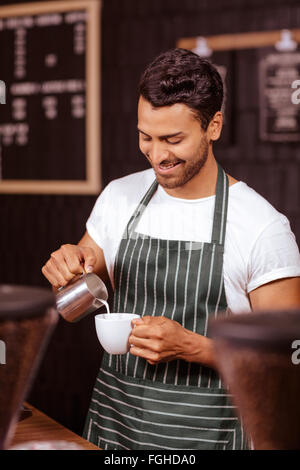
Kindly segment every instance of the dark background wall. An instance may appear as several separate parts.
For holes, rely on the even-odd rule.
[[[104,186],[113,179],[149,167],[138,151],[136,125],[136,88],[141,71],[157,54],[175,46],[178,38],[300,27],[300,4],[298,0],[202,0],[104,0],[102,14],[102,165]],[[279,210],[287,215],[298,240],[300,239],[299,176],[300,144],[273,144],[260,142],[258,134],[258,99],[257,68],[258,52],[252,49],[228,53],[225,58],[231,64],[232,88],[230,135],[215,146],[215,155],[227,171],[234,177],[245,181],[264,196]],[[0,195],[0,218],[1,222],[0,241],[0,283],[7,283],[48,286],[40,271],[52,251],[64,243],[76,243],[84,233],[86,220],[97,198],[87,196]],[[76,432],[81,434],[92,389],[101,359],[101,350],[97,340],[92,316],[76,324],[69,324],[61,319],[51,340],[29,397],[31,403]],[[0,5],[23,2],[0,1]]]

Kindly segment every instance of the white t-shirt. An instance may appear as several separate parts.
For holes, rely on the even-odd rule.
[[[280,213],[261,196],[243,182],[240,181],[229,187],[228,211],[224,257],[224,284],[228,307],[234,313],[247,312],[251,311],[248,293],[259,286],[277,279],[300,276],[300,257],[294,234],[292,233],[288,219]],[[152,168],[113,181],[106,187],[98,198],[86,225],[88,233],[103,251],[109,275],[113,286],[113,269],[116,253],[126,226],[135,209],[156,177]],[[192,200],[173,198],[159,185],[157,190],[150,201],[139,222],[135,231],[156,238],[174,240],[211,242],[215,196]]]

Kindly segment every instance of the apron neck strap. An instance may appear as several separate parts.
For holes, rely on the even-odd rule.
[[[156,191],[158,186],[158,184],[157,180],[154,180],[150,187],[140,202],[129,221],[125,230],[125,237],[123,238],[128,238],[133,235],[133,234],[141,216],[146,208],[153,195]]]
[[[214,214],[212,236],[211,242],[219,244],[224,245],[225,238],[227,217],[228,201],[229,186],[228,177],[222,168],[218,163],[218,172],[216,188],[216,194]]]
[[[218,163],[218,173],[216,189],[216,194],[214,214],[212,236],[211,242],[223,245],[224,244],[227,218],[228,196],[228,189],[229,187],[228,178],[221,166]],[[156,191],[158,186],[157,180],[154,181],[140,202],[129,221],[125,230],[124,237],[122,238],[127,238],[132,237],[140,218],[147,206],[153,195]]]

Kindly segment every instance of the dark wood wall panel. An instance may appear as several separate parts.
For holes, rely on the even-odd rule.
[[[181,37],[279,29],[284,28],[298,28],[300,23],[300,4],[298,0],[187,0],[103,0],[102,23],[102,154],[103,181],[105,185],[113,179],[147,168],[148,164],[138,150],[136,109],[137,99],[136,90],[140,74],[145,66],[159,53],[175,46],[177,40]],[[257,65],[259,54],[255,49],[231,52],[234,81],[233,85],[232,120],[233,131],[229,142],[216,144],[215,155],[230,174],[245,181],[264,196],[279,210],[285,213],[289,218],[298,240],[300,240],[299,179],[300,152],[298,144],[273,144],[260,142],[258,135],[258,102]],[[2,228],[0,232],[0,282],[47,286],[39,270],[50,254],[63,243],[76,243],[84,232],[85,223],[96,198],[83,196],[28,196],[0,195],[0,212]],[[48,347],[30,396],[31,402],[76,432],[81,433],[93,385],[101,359],[101,353],[91,316],[72,326],[61,319]],[[13,2],[0,1],[1,5]]]

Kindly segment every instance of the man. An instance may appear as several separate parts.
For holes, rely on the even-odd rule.
[[[111,182],[100,195],[87,223],[87,231],[77,246],[65,245],[52,254],[42,271],[54,287],[63,286],[84,268],[86,272],[93,271],[104,280],[111,280],[114,290],[114,312],[132,312],[142,316],[136,320],[129,341],[132,347],[127,355],[111,356],[105,353],[94,390],[84,435],[102,449],[242,449],[248,444],[229,396],[217,373],[212,340],[207,336],[208,320],[224,311],[228,313],[249,312],[253,309],[286,308],[300,306],[300,261],[299,252],[287,219],[276,211],[269,203],[246,185],[225,174],[214,158],[212,145],[221,134],[223,87],[219,74],[209,62],[186,50],[176,49],[160,55],[144,72],[139,86],[138,120],[139,146],[153,168]]]

